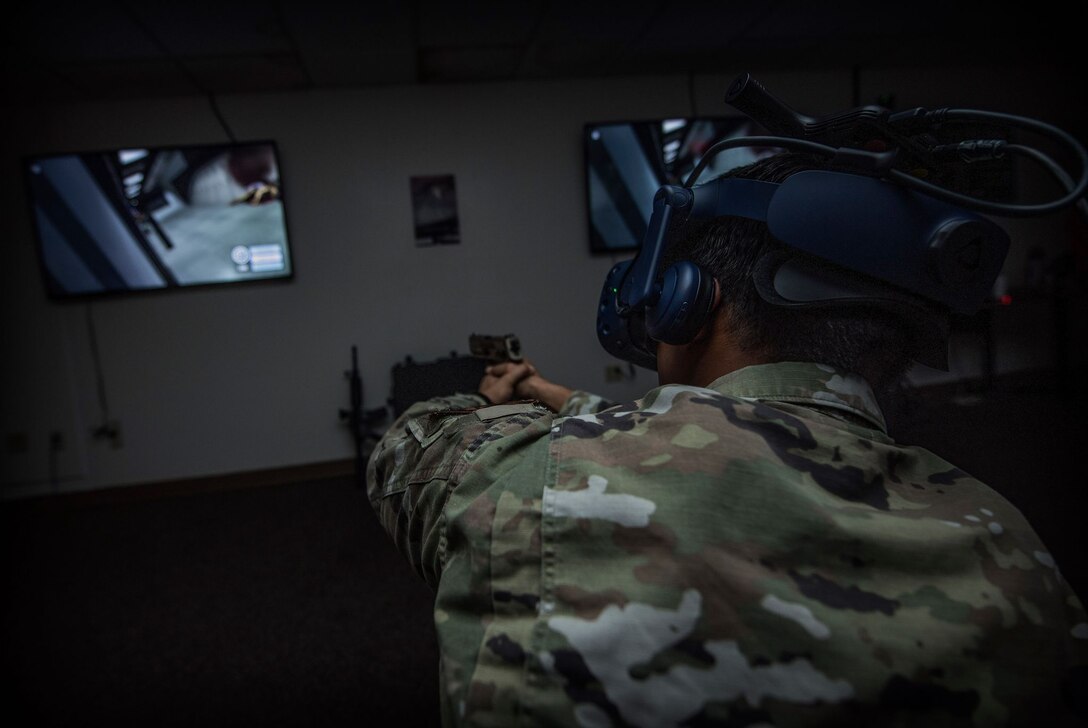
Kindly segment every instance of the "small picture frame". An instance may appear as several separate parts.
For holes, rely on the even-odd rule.
[[[454,175],[433,175],[431,176],[411,176],[410,181],[416,247],[460,244],[460,236]]]

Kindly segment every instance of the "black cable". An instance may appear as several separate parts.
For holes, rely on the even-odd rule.
[[[933,127],[949,122],[965,121],[982,122],[1023,128],[1058,141],[1068,147],[1079,161],[1081,172],[1079,180],[1075,182],[1060,166],[1044,153],[1022,145],[1002,145],[1002,149],[1031,158],[1043,166],[1065,186],[1067,191],[1063,197],[1047,203],[1029,204],[1000,203],[962,194],[923,180],[900,170],[893,169],[887,170],[887,177],[907,187],[933,197],[977,211],[1002,216],[1014,217],[1037,216],[1052,212],[1075,203],[1088,216],[1088,204],[1083,199],[1088,187],[1088,153],[1078,140],[1057,127],[1037,120],[1005,113],[963,109],[940,109],[925,113],[925,118]],[[816,142],[788,137],[740,137],[717,142],[708,149],[686,180],[684,187],[692,187],[711,160],[716,154],[727,149],[742,146],[767,146],[834,157],[841,152],[838,148]]]
[[[832,157],[839,153],[839,149],[831,146],[811,141],[787,137],[765,136],[754,136],[752,137],[737,137],[720,141],[711,146],[703,156],[684,183],[684,187],[692,187],[702,172],[716,154],[727,149],[744,146],[759,146],[780,148]]]
[[[237,140],[233,132],[226,121],[221,111],[215,98],[214,94],[209,93],[208,97],[210,105],[215,116],[224,130],[228,138],[231,143],[237,143]]]
[[[905,186],[930,196],[976,211],[1007,217],[1021,217],[1038,216],[1052,212],[1075,202],[1084,191],[1082,185],[1079,193],[1072,193],[1054,202],[1029,205],[1022,205],[994,202],[964,195],[922,180],[899,170],[892,169],[888,171],[889,178]]]
[[[981,121],[995,124],[1022,128],[1058,141],[1070,149],[1080,164],[1081,176],[1064,197],[1049,203],[1025,205],[998,203],[957,193],[925,181],[898,170],[889,170],[889,177],[909,187],[934,197],[978,211],[1003,216],[1015,217],[1034,216],[1049,213],[1074,203],[1088,191],[1088,153],[1080,142],[1060,128],[1037,120],[1004,113],[965,109],[940,109],[925,113],[927,117],[935,126],[950,121]],[[1046,162],[1034,155],[1027,155],[1041,162],[1050,170],[1053,163],[1048,157]]]
[[[207,93],[212,110],[217,119],[223,128],[228,138],[233,143],[237,143],[234,135],[219,109],[213,94],[204,87],[200,80],[183,61],[176,56],[171,48],[158,37],[144,21],[142,16],[133,9],[132,3],[127,0],[119,0],[118,5],[131,22],[142,31],[151,42],[169,60],[173,62],[183,77],[191,83],[200,93]],[[279,21],[283,24],[283,16],[281,7]],[[292,38],[292,47],[295,47]]]
[[[1059,182],[1065,189],[1066,194],[1075,188],[1075,183],[1071,176],[1053,160],[1047,155],[1033,148],[1022,145],[1008,144],[1002,148],[1006,151],[1029,157],[1033,159],[1048,170]]]
[[[1069,192],[1075,189],[1075,183],[1071,176],[1059,165],[1047,155],[1033,148],[1021,145],[1010,144],[1005,146],[1006,151],[1030,157],[1048,170],[1057,181]],[[1075,204],[1079,211],[1088,219],[1088,200],[1082,197]]]
[[[92,313],[92,306],[89,302],[86,307],[86,317],[91,351],[96,377],[98,398],[101,412],[101,427],[106,427],[110,420],[104,379],[97,341],[96,330]]]

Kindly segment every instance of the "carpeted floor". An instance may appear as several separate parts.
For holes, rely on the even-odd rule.
[[[27,725],[263,726],[424,725],[437,724],[437,654],[431,614],[432,594],[392,548],[362,496],[349,478],[177,498],[161,501],[60,510],[7,503],[0,512],[0,531],[5,549],[3,643],[5,717],[20,716]]]
[[[26,725],[281,726],[424,726],[437,724],[437,659],[429,590],[392,548],[352,480],[341,479],[112,505],[44,507],[41,503],[7,503],[0,506],[0,542],[3,548],[3,714]],[[893,433],[902,441],[926,446],[995,487],[1027,514],[1081,597],[1088,596],[1088,529],[1084,529],[1082,450],[1086,446],[1084,412],[1064,391],[1038,387],[1006,388],[976,396],[970,392],[919,393],[893,418]]]

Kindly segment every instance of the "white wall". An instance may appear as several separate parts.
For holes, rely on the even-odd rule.
[[[368,407],[377,406],[389,395],[391,365],[409,353],[420,362],[465,349],[469,332],[518,333],[528,354],[550,378],[616,398],[637,396],[657,382],[644,371],[632,382],[605,384],[604,368],[613,361],[598,346],[594,332],[595,300],[613,258],[589,255],[584,195],[581,129],[589,121],[687,115],[691,110],[686,77],[670,76],[554,82],[408,87],[236,96],[218,99],[224,116],[239,139],[275,139],[279,146],[296,276],[291,283],[223,287],[72,303],[48,302],[38,270],[18,157],[25,154],[131,146],[220,142],[226,138],[203,98],[88,103],[22,109],[3,141],[0,210],[7,252],[0,270],[4,364],[0,387],[0,419],[5,437],[0,493],[7,497],[49,492],[48,434],[61,431],[65,446],[56,464],[60,490],[77,490],[350,458],[352,441],[335,414],[348,400],[349,346],[358,344]],[[419,249],[414,245],[408,184],[409,175],[456,174],[462,244]],[[852,73],[838,72],[756,73],[766,86],[803,112],[820,115],[852,105]],[[88,435],[101,417],[87,326],[88,308],[95,323],[110,414],[122,424],[123,446],[118,450]],[[894,86],[902,105],[932,103],[915,73],[862,74],[863,102]],[[733,72],[695,77],[695,107],[700,115],[731,113],[722,98]],[[12,433],[27,433],[30,451],[12,455],[7,440]],[[944,76],[939,89],[958,89],[959,80]]]

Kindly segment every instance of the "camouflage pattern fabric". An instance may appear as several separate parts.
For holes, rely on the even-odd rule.
[[[594,414],[602,410],[613,406],[613,403],[604,399],[598,395],[593,394],[582,391],[574,391],[564,404],[562,410],[562,415],[567,416],[576,416],[581,415]]]
[[[839,726],[1079,725],[1068,705],[1084,702],[1088,661],[1088,618],[1042,543],[1016,508],[982,483],[925,450],[898,445],[888,437],[870,388],[857,377],[815,364],[783,363],[745,368],[702,388],[672,385],[655,388],[641,400],[593,412],[602,401],[578,392],[558,415],[531,401],[488,407],[469,394],[415,405],[396,422],[373,454],[368,469],[369,497],[382,523],[417,572],[436,590],[435,620],[442,656],[443,718],[447,725],[498,726]]]

